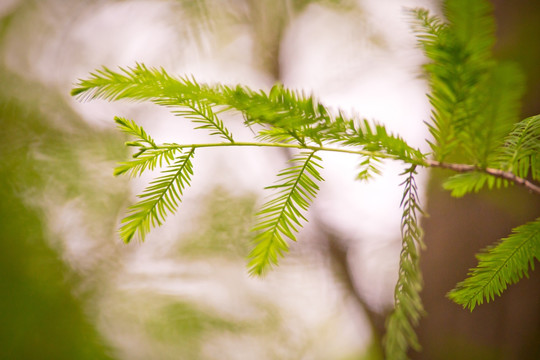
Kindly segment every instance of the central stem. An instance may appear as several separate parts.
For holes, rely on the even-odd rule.
[[[338,148],[333,148],[321,146],[302,145],[298,144],[276,143],[254,142],[232,142],[228,143],[210,143],[188,144],[168,144],[160,145],[156,148],[173,148],[177,149],[192,148],[219,147],[233,147],[237,146],[246,147],[263,147],[286,148],[303,149],[317,151],[323,151],[347,153],[352,154],[369,156],[381,158],[398,159],[396,156],[380,152],[363,150],[357,150]]]
[[[529,180],[516,176],[513,172],[490,168],[483,168],[473,165],[467,164],[445,163],[424,158],[415,160],[411,159],[400,158],[400,157],[382,152],[362,150],[357,150],[320,146],[282,143],[250,142],[230,142],[228,143],[211,143],[189,144],[163,144],[156,147],[159,148],[174,149],[216,147],[265,147],[303,149],[315,151],[321,151],[336,152],[367,156],[372,157],[386,159],[401,160],[407,163],[420,165],[424,167],[443,168],[452,170],[459,173],[476,171],[485,173],[495,177],[506,179],[514,183],[525,187],[531,192],[540,194],[540,187]]]

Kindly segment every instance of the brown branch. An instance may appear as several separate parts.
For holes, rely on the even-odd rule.
[[[504,179],[525,187],[531,192],[535,193],[540,194],[540,186],[526,179],[517,176],[513,173],[508,171],[504,171],[499,169],[487,168],[483,168],[473,165],[465,164],[445,163],[433,160],[425,160],[425,164],[430,167],[435,167],[440,168],[449,169],[453,171],[461,173],[470,172],[476,171],[485,173],[491,175],[495,177]]]

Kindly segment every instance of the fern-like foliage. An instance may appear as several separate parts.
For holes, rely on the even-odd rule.
[[[181,111],[175,110],[178,115],[186,116],[202,127],[211,129],[213,134],[219,135],[227,141],[234,142],[232,136],[212,109],[218,107],[229,110],[233,109],[243,114],[247,126],[260,125],[264,128],[258,132],[258,140],[293,143],[303,146],[316,144],[320,146],[326,143],[338,143],[348,146],[362,146],[369,152],[379,152],[378,156],[385,156],[409,162],[421,162],[424,156],[418,149],[414,149],[398,136],[389,133],[383,125],[372,125],[365,120],[344,117],[340,111],[336,117],[324,105],[311,96],[276,85],[267,93],[263,91],[256,92],[245,86],[235,86],[199,84],[195,79],[172,77],[165,70],[148,68],[140,63],[133,68],[121,69],[117,72],[104,68],[93,73],[89,79],[79,81],[72,94],[83,100],[100,98],[110,100],[128,99],[141,101],[146,100],[169,107],[183,107]]]
[[[174,212],[178,206],[185,187],[190,185],[191,175],[193,174],[192,165],[192,159],[194,155],[195,149],[191,148],[188,152],[178,156],[175,160],[157,179],[153,180],[150,184],[139,197],[142,200],[130,207],[128,211],[128,215],[122,220],[122,225],[120,229],[120,235],[125,242],[129,242],[137,232],[143,241],[151,228],[162,224],[168,214]]]
[[[249,255],[250,259],[249,265],[251,274],[261,275],[272,265],[277,264],[278,260],[289,249],[286,238],[296,241],[295,233],[301,225],[301,221],[307,221],[301,211],[306,211],[317,194],[319,187],[317,183],[323,180],[318,170],[321,160],[314,152],[303,152],[291,160],[292,166],[281,171],[278,175],[280,182],[266,188],[276,190],[274,198],[267,202],[258,213],[258,222],[253,231],[258,233],[254,240],[255,246]]]
[[[387,331],[384,340],[386,359],[398,360],[407,359],[406,353],[409,347],[420,351],[420,346],[414,329],[424,312],[420,294],[423,283],[419,262],[419,251],[423,246],[421,229],[418,216],[423,213],[419,204],[417,185],[414,178],[416,174],[416,166],[412,166],[401,175],[407,176],[403,183],[404,193],[401,203],[403,210],[401,225],[402,239],[402,248],[400,257],[399,274],[394,294],[394,309],[387,319],[386,325]]]
[[[452,290],[447,296],[455,302],[472,311],[477,305],[482,304],[484,300],[488,302],[501,294],[509,285],[517,282],[524,276],[528,277],[528,269],[534,269],[535,259],[540,262],[540,218],[535,221],[517,227],[510,236],[504,239],[498,244],[477,255],[479,262],[477,267],[470,270],[468,278],[458,284],[456,289]]]
[[[136,140],[126,142],[126,146],[139,147],[139,151],[135,153],[130,161],[122,162],[115,168],[114,173],[115,176],[127,173],[131,176],[140,176],[146,170],[153,170],[157,167],[161,167],[173,160],[174,156],[178,149],[174,148],[159,148],[154,141],[146,132],[143,128],[137,125],[134,121],[118,117],[114,118],[120,130],[136,138]]]
[[[212,93],[206,86],[199,85],[194,79],[184,78],[175,78],[171,76],[163,69],[148,68],[142,64],[138,64],[134,67],[125,69],[121,68],[119,72],[115,72],[105,67],[90,74],[89,78],[85,80],[80,80],[78,86],[73,89],[71,94],[82,100],[95,99],[117,100],[124,99],[139,101],[151,101],[159,105],[181,109],[173,112],[191,119],[197,124],[198,128],[209,129],[213,135],[218,135],[228,141],[234,142],[231,133],[213,111],[208,99],[204,96]]]
[[[533,187],[536,186],[525,179],[529,176],[534,180],[540,180],[540,143],[538,140],[540,137],[540,116],[532,116],[517,123],[512,130],[505,138],[504,143],[498,148],[493,150],[490,163],[493,168],[486,169],[455,175],[447,179],[444,184],[444,188],[451,191],[452,196],[459,197],[472,192],[477,192],[487,186],[488,189],[505,187],[515,183],[521,184],[528,183]],[[521,180],[516,181],[516,177]]]
[[[540,120],[537,115],[516,123],[524,81],[520,71],[512,64],[496,62],[491,53],[491,48],[495,40],[490,4],[483,0],[448,0],[445,7],[446,23],[422,10],[416,10],[417,28],[422,48],[430,61],[425,67],[431,86],[430,101],[433,107],[432,122],[429,126],[433,139],[431,146],[435,160],[431,164],[459,172],[446,180],[443,186],[457,197],[486,188],[490,189],[504,187],[515,183],[525,186],[531,191],[540,193],[540,186],[531,182],[540,178]],[[529,266],[533,268],[535,258],[540,251],[538,221],[514,229],[514,233],[498,245],[479,255],[479,264],[459,286],[449,294],[450,299],[472,310],[476,305],[492,299],[506,289],[507,285],[516,282],[527,274]],[[444,164],[444,160],[464,161],[468,164]]]
[[[521,73],[513,64],[497,63],[490,52],[495,39],[493,19],[491,15],[491,7],[486,0],[454,0],[446,2],[445,13],[448,22],[442,22],[439,18],[430,16],[426,10],[415,10],[414,14],[417,20],[416,29],[422,47],[430,62],[425,65],[431,88],[430,101],[433,107],[432,122],[429,126],[434,141],[430,143],[436,160],[464,161],[483,167],[490,167],[494,150],[501,145],[504,137],[518,119],[519,103],[523,90],[524,79]]]
[[[468,172],[451,176],[443,184],[444,189],[449,190],[453,197],[461,197],[469,193],[476,193],[485,187],[489,189],[505,187],[509,185],[509,181],[478,171]]]
[[[381,152],[408,163],[421,163],[425,156],[420,151],[409,146],[400,136],[389,134],[384,126],[380,124],[371,125],[366,119],[360,122],[354,122],[349,130],[345,132],[348,138],[343,142],[348,145],[363,145],[364,149],[374,152]]]
[[[126,143],[126,145],[131,146],[138,146],[142,148],[149,146],[153,148],[157,148],[156,144],[152,137],[148,135],[144,129],[136,124],[134,121],[120,117],[115,117],[114,120],[117,124],[118,129],[127,134],[135,137],[138,140]]]
[[[404,173],[401,228],[402,240],[398,281],[395,289],[394,310],[388,318],[384,341],[387,359],[406,359],[407,349],[421,349],[414,329],[424,312],[420,296],[422,278],[419,262],[422,234],[418,218],[421,214],[415,177],[417,167],[439,167],[458,172],[444,183],[444,187],[457,197],[486,188],[497,188],[516,183],[540,195],[540,185],[533,182],[540,180],[540,114],[516,123],[523,83],[521,74],[514,65],[497,62],[490,51],[494,42],[494,24],[489,3],[485,0],[446,0],[444,10],[446,21],[430,15],[425,9],[413,10],[419,42],[429,61],[425,67],[431,89],[429,99],[433,108],[429,125],[431,154],[425,154],[410,145],[398,135],[389,133],[385,126],[337,111],[331,111],[313,96],[276,85],[268,91],[253,90],[243,85],[203,84],[190,77],[173,77],[163,69],[149,68],[142,64],[114,71],[104,67],[79,82],[71,93],[82,100],[93,99],[147,101],[170,108],[175,115],[193,122],[197,129],[205,129],[220,140],[215,142],[192,144],[158,144],[135,121],[115,117],[118,128],[132,138],[126,145],[137,149],[132,158],[119,164],[114,175],[139,176],[147,170],[166,168],[139,197],[139,202],[130,207],[120,229],[121,238],[127,243],[137,234],[143,240],[152,227],[161,225],[169,214],[174,213],[182,199],[183,191],[190,185],[194,152],[200,148],[235,146],[282,147],[300,152],[279,175],[277,184],[266,188],[275,192],[257,214],[258,221],[253,230],[255,234],[248,264],[250,274],[263,275],[286,253],[306,219],[305,214],[319,191],[321,160],[317,153],[329,151],[351,154],[359,160],[358,180],[367,180],[379,172],[383,158],[407,163],[408,168]],[[490,300],[528,273],[540,253],[540,220],[516,228],[511,236],[479,255],[480,263],[448,297],[471,310],[477,305]],[[255,132],[255,141],[239,142],[226,127],[220,115],[228,110],[242,114],[245,125]]]
[[[496,155],[495,161],[499,163],[501,168],[510,171],[518,177],[525,178],[530,175],[533,180],[540,180],[540,115],[536,115],[523,120],[516,124],[510,134],[506,137],[505,142]]]
[[[198,129],[205,129],[209,130],[211,135],[217,135],[234,144],[233,136],[225,126],[223,122],[214,111],[211,105],[203,101],[195,101],[191,99],[186,99],[184,102],[185,107],[179,110],[175,110],[174,113],[185,118],[190,119],[195,123],[200,125],[195,128]]]
[[[389,133],[384,126],[353,118],[346,118],[341,111],[334,115],[322,104],[312,96],[286,89],[277,83],[269,92],[251,90],[244,86],[234,86],[201,84],[191,77],[178,78],[171,76],[163,69],[148,68],[140,63],[133,68],[121,69],[118,73],[105,67],[93,73],[88,79],[81,80],[71,93],[82,100],[100,98],[110,100],[127,99],[141,101],[147,100],[163,106],[172,107],[175,114],[191,120],[200,128],[209,129],[211,134],[221,136],[227,143],[181,145],[177,144],[158,145],[143,129],[132,121],[116,117],[119,128],[136,139],[125,144],[139,148],[132,160],[120,163],[114,174],[139,175],[147,169],[151,170],[175,162],[170,172],[155,181],[143,196],[143,201],[133,207],[121,230],[122,238],[128,242],[137,230],[143,239],[152,224],[160,225],[165,216],[165,210],[174,211],[184,186],[189,185],[190,157],[177,157],[178,151],[210,146],[286,146],[310,151],[295,160],[304,165],[284,170],[279,176],[286,181],[272,188],[280,190],[277,198],[267,203],[259,215],[260,223],[256,228],[255,246],[250,256],[250,273],[261,274],[287,250],[288,246],[284,237],[294,240],[299,221],[304,219],[300,211],[305,210],[318,189],[316,182],[322,180],[317,170],[319,158],[314,153],[318,150],[327,150],[326,144],[335,144],[344,147],[340,150],[361,156],[359,178],[367,178],[379,172],[377,164],[382,158],[390,158],[416,164],[423,163],[425,155],[410,146],[400,137]],[[235,142],[218,114],[226,110],[235,110],[244,116],[246,126],[258,126],[257,140],[271,143],[247,143]]]
[[[362,181],[367,181],[371,179],[376,175],[381,175],[380,160],[373,156],[364,156],[358,166],[359,170],[356,179]]]

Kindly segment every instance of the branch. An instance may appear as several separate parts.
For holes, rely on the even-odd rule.
[[[263,147],[286,148],[298,149],[302,150],[323,151],[347,153],[351,154],[369,156],[380,158],[399,160],[397,156],[383,152],[363,150],[358,150],[339,148],[334,148],[322,146],[314,146],[298,144],[281,143],[273,142],[231,142],[229,143],[210,143],[188,144],[179,144],[173,143],[157,145],[156,149],[175,149],[194,148],[217,147]],[[144,146],[140,149],[146,149]]]
[[[188,144],[166,144],[158,145],[151,149],[174,149],[216,147],[265,147],[303,149],[305,150],[337,152],[376,157],[397,160],[404,160],[394,155],[382,152],[363,150],[358,150],[320,146],[271,142],[231,142],[229,143],[210,143]],[[524,178],[520,177],[509,171],[491,168],[483,168],[475,165],[465,164],[447,163],[429,159],[419,160],[419,165],[430,167],[448,169],[460,173],[475,172],[482,172],[495,177],[507,180],[524,187],[533,193],[540,194],[540,186]]]
[[[440,161],[425,159],[425,165],[429,167],[436,167],[440,168],[449,169],[453,171],[461,173],[478,171],[491,175],[495,177],[511,181],[526,188],[531,192],[538,194],[540,194],[540,186],[526,179],[517,176],[513,173],[508,171],[504,171],[499,169],[489,168],[484,168],[473,165],[465,164],[459,164],[439,162]]]

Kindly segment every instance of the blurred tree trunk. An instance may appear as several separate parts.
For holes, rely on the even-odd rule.
[[[411,353],[411,358],[436,360],[443,359],[514,359],[518,360],[540,359],[540,270],[532,271],[529,278],[509,287],[503,296],[490,303],[479,306],[472,313],[446,299],[445,294],[466,277],[469,268],[476,266],[477,262],[474,255],[477,251],[510,234],[512,228],[540,216],[540,198],[519,187],[453,199],[442,190],[439,173],[434,171],[429,188],[427,210],[430,216],[424,220],[425,239],[428,249],[423,254],[422,264],[425,281],[423,298],[428,316],[422,320],[418,331],[424,350],[420,353]],[[524,100],[522,118],[540,113],[540,52],[538,46],[538,35],[540,31],[540,4],[535,0],[509,1],[493,0],[498,28],[498,41],[495,51],[499,58],[517,61],[527,75],[527,92]]]

